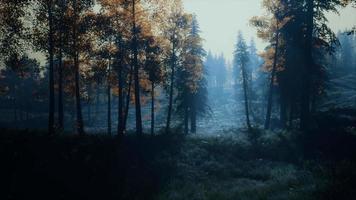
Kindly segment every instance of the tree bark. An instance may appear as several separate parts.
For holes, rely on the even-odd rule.
[[[152,137],[155,133],[155,129],[154,131],[155,127],[155,86],[154,82],[151,82],[151,100],[152,98],[151,105],[151,135]]]
[[[189,133],[189,109],[187,105],[185,106],[184,115],[184,132],[187,136]]]
[[[196,95],[195,94],[190,92],[188,88],[188,93],[190,97],[190,103],[189,101],[190,107],[189,109],[190,113],[190,118],[191,126],[190,124],[191,133],[196,133],[196,124],[197,112],[196,101],[197,103],[196,99]]]
[[[307,3],[306,23],[305,50],[306,61],[303,72],[304,79],[303,84],[301,102],[301,109],[300,126],[301,130],[306,131],[310,128],[310,94],[311,69],[312,68],[314,64],[312,52],[313,50],[313,44],[312,46],[313,40],[313,35],[314,19],[313,21],[314,13],[314,4],[313,0],[308,0]]]
[[[166,133],[169,133],[170,131],[171,118],[173,105],[173,99],[174,87],[175,69],[175,42],[173,41],[172,53],[171,58],[171,72],[170,83],[169,100],[168,111],[166,125]]]
[[[267,131],[270,127],[270,123],[273,103],[273,92],[274,80],[276,76],[276,71],[277,71],[276,67],[277,67],[279,44],[279,27],[278,23],[279,23],[277,20],[277,32],[276,37],[275,52],[272,69],[271,77],[270,81],[269,90],[268,100],[266,117],[265,124],[265,128]]]
[[[14,124],[16,124],[18,120],[17,111],[17,103],[15,97],[13,100],[13,105],[14,119]]]
[[[87,111],[87,119],[90,124],[91,120],[91,102],[92,90],[92,86],[89,82],[87,87],[88,89],[88,96]]]
[[[246,121],[248,129],[250,130],[251,128],[250,120],[249,115],[249,107],[248,96],[247,92],[248,94],[248,89],[247,85],[248,83],[247,81],[245,65],[242,62],[241,67],[243,79],[243,87],[244,93],[245,107]]]
[[[65,12],[65,4],[64,0],[61,1],[62,5],[62,12],[60,25],[59,38],[59,46],[58,65],[58,90],[58,125],[60,130],[63,130],[64,128],[64,115],[63,96],[63,43],[64,21],[63,16]]]
[[[281,95],[280,104],[280,120],[281,128],[286,128],[287,122],[287,101],[285,97],[283,96],[285,95]]]
[[[107,100],[108,98],[107,107],[108,105],[107,110],[107,132],[110,137],[112,132],[111,130],[112,126],[111,128],[111,93],[110,76],[111,69],[110,62],[110,58],[109,60],[108,66],[107,83]]]
[[[132,65],[129,73],[129,77],[128,90],[126,98],[126,105],[125,112],[122,114],[124,114],[123,127],[123,132],[127,131],[126,130],[126,127],[128,118],[130,105],[131,93],[132,77],[133,77],[132,72],[133,74],[133,68]]]
[[[133,59],[132,64],[134,68],[134,75],[135,95],[135,104],[136,122],[136,132],[140,137],[142,134],[142,120],[141,111],[140,92],[139,75],[138,56],[137,37],[136,17],[135,4],[135,0],[132,0],[132,7],[133,25],[132,29],[133,39],[132,43],[133,49]]]
[[[123,100],[123,79],[122,75],[123,65],[123,48],[121,44],[121,40],[120,39],[119,45],[121,49],[121,51],[119,57],[117,69],[118,69],[118,90],[118,135],[123,135],[124,133],[124,121],[123,108],[124,104]]]
[[[49,47],[48,51],[49,55],[49,109],[48,130],[48,134],[54,134],[54,113],[55,108],[54,83],[54,38],[53,15],[52,7],[53,2],[52,1],[48,1],[47,6],[49,24],[49,33],[48,35]]]
[[[99,116],[98,116],[100,112],[100,91],[101,93],[100,88],[100,84],[98,80],[97,79],[96,89],[96,93],[95,108],[95,118],[96,120],[99,119]]]
[[[290,107],[289,117],[289,121],[288,125],[289,127],[287,128],[292,129],[294,128],[293,124],[294,116],[295,108],[295,104],[293,100],[292,101]]]
[[[84,128],[84,126],[82,114],[81,100],[80,95],[80,85],[79,81],[80,76],[79,71],[79,48],[77,44],[78,37],[77,36],[77,24],[78,18],[77,1],[75,0],[73,2],[74,21],[73,34],[73,44],[74,58],[75,78],[75,92],[76,108],[76,112],[77,120],[76,118],[77,133],[80,135],[85,135]]]

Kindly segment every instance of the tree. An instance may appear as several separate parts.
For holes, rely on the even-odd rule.
[[[279,37],[280,36],[279,29],[279,19],[278,15],[280,14],[278,5],[277,8],[275,11],[276,24],[275,36],[275,41],[274,54],[273,63],[270,81],[269,92],[268,98],[267,111],[265,125],[265,129],[269,129],[270,127],[271,113],[272,109],[273,93],[273,88],[276,74],[277,70],[277,65],[278,59],[279,53],[278,55],[279,45],[280,40]]]
[[[339,56],[338,61],[339,59],[339,67],[342,69],[339,69],[345,73],[348,73],[354,65],[354,53],[353,49],[354,49],[353,45],[352,36],[348,35],[344,31],[344,33],[339,32],[337,36],[339,41],[340,41],[340,45],[337,50],[338,50]]]
[[[177,84],[178,95],[176,99],[178,103],[177,108],[177,112],[183,117],[184,121],[183,121],[185,133],[188,134],[189,130],[189,120],[190,122],[190,132],[195,133],[196,131],[196,124],[198,114],[204,114],[207,109],[207,89],[206,72],[204,68],[204,64],[203,60],[206,55],[206,53],[202,46],[202,39],[199,34],[200,33],[199,26],[198,22],[195,16],[190,16],[188,23],[189,30],[186,37],[184,37],[183,50],[181,55],[182,61],[178,69],[176,86]]]
[[[111,73],[111,58],[109,58],[108,61],[107,78],[107,96],[108,100],[107,104],[108,108],[107,115],[107,120],[108,126],[107,124],[108,131],[107,129],[108,135],[110,135],[111,137],[112,131],[111,132],[112,127],[111,122],[112,124],[111,117],[111,81],[110,77]]]
[[[66,16],[65,16],[67,9],[67,4],[66,0],[60,0],[59,7],[59,12],[58,23],[59,32],[58,35],[58,57],[57,55],[58,63],[58,128],[60,129],[64,129],[64,120],[63,89],[63,63],[64,45],[66,32],[68,28],[65,23],[65,20]]]
[[[125,124],[127,113],[123,112],[125,111],[124,107],[128,107],[130,98],[127,102],[127,106],[125,106],[124,98],[125,82],[127,82],[128,76],[131,76],[131,70],[125,68],[127,65],[129,57],[128,52],[129,43],[131,32],[130,28],[126,25],[131,21],[129,14],[130,14],[129,7],[129,2],[124,0],[112,1],[105,0],[101,0],[100,4],[102,7],[100,14],[97,17],[97,25],[99,34],[102,41],[106,41],[108,38],[112,38],[115,48],[113,63],[114,63],[113,68],[115,69],[117,76],[118,98],[118,121],[117,134],[120,135],[124,134],[125,128]],[[131,81],[127,85],[127,96],[130,97],[131,90]],[[127,74],[126,71],[130,71]]]
[[[169,95],[168,110],[166,124],[166,132],[168,133],[170,132],[171,120],[173,108],[174,91],[175,87],[176,72],[176,68],[179,62],[178,57],[182,50],[182,44],[184,32],[188,30],[188,24],[189,16],[183,13],[182,7],[181,3],[176,2],[176,6],[172,11],[169,16],[167,20],[167,24],[164,29],[164,33],[165,37],[169,40],[170,45],[168,49],[167,58],[167,62],[170,68],[169,75],[169,87],[168,91]]]
[[[154,135],[155,131],[155,95],[156,97],[155,91],[155,87],[162,82],[164,77],[163,78],[162,60],[161,53],[162,55],[162,50],[158,45],[153,36],[146,39],[145,48],[145,55],[146,59],[145,64],[145,71],[147,72],[149,81],[151,82],[151,135]]]
[[[15,1],[11,0],[1,0],[0,3],[0,47],[1,45],[0,54],[0,62],[3,62],[11,56],[17,54],[22,54],[25,47],[25,42],[27,38],[27,31],[25,26],[26,20],[25,22],[24,18],[27,13],[27,7],[31,1],[27,0],[19,0]]]
[[[34,39],[36,47],[40,50],[45,51],[47,56],[49,69],[49,94],[48,127],[48,133],[53,135],[55,130],[54,127],[55,101],[54,80],[54,71],[55,37],[56,28],[55,25],[55,13],[54,9],[55,3],[53,0],[38,0],[38,6],[36,10],[36,14],[37,22],[36,20],[37,25],[45,26],[43,30],[38,29],[38,26],[36,26],[35,31],[35,37]]]
[[[196,83],[190,83],[190,88],[193,92],[192,97],[192,102],[190,107],[191,129],[191,133],[196,133],[197,119],[197,114],[204,114],[207,110],[207,82],[206,77],[207,73],[205,69],[204,70],[204,65],[203,60],[206,55],[206,53],[203,48],[202,41],[203,41],[199,34],[200,34],[199,25],[195,15],[193,15],[191,26],[190,34],[188,38],[189,43],[188,47],[191,46],[186,53],[187,53],[193,56],[190,62],[193,66],[193,75]],[[219,83],[221,84],[221,80]]]
[[[83,36],[87,31],[88,27],[84,24],[83,25],[85,13],[90,9],[93,3],[91,0],[70,0],[71,5],[69,9],[71,13],[71,48],[71,56],[73,60],[75,88],[76,125],[78,135],[85,135],[84,129],[84,125],[82,113],[81,97],[80,88],[80,56],[81,50],[85,42]]]
[[[258,81],[257,79],[261,72],[260,71],[260,67],[262,64],[260,60],[261,60],[259,54],[258,56],[256,45],[254,39],[252,38],[248,46],[249,60],[247,69],[248,79],[249,91],[250,106],[249,104],[251,116],[256,120],[259,116],[255,114],[258,110],[258,106],[256,102],[260,100],[258,94],[259,90],[263,90],[263,85],[262,88],[258,86]]]
[[[1,70],[0,75],[0,94],[4,101],[2,102],[3,106],[6,106],[14,110],[14,125],[19,126],[16,122],[19,119],[23,121],[29,119],[29,114],[31,110],[33,111],[32,107],[35,106],[35,102],[37,99],[36,95],[39,91],[39,85],[41,82],[40,72],[40,68],[39,64],[35,59],[31,59],[26,55],[22,56],[18,55],[14,55],[8,58],[5,62],[5,68]],[[24,119],[23,113],[27,113]],[[18,110],[20,111],[18,115]]]
[[[134,85],[135,101],[136,121],[136,131],[138,135],[142,135],[142,126],[141,105],[140,92],[139,75],[138,54],[138,38],[139,30],[137,26],[136,25],[136,0],[132,0],[132,47],[133,55],[132,64],[134,71]]]
[[[244,93],[245,115],[246,113],[246,122],[249,129],[251,128],[249,113],[248,88],[247,74],[246,70],[247,64],[249,60],[248,49],[242,34],[240,31],[238,34],[236,48],[235,46],[234,59],[234,66],[236,69],[239,68],[241,72],[243,89]]]
[[[158,16],[160,11],[160,6],[164,5],[164,1],[162,2],[158,0],[154,1],[146,1],[147,5],[144,5],[144,1],[138,0],[131,0],[131,23],[132,27],[131,34],[131,42],[132,58],[131,65],[133,69],[134,90],[135,98],[135,105],[136,127],[136,131],[139,136],[143,134],[142,131],[142,117],[141,113],[140,80],[140,70],[139,55],[142,51],[142,47],[144,42],[143,37],[149,35],[154,35],[152,30],[152,26],[148,23],[147,19],[156,17],[159,18]]]
[[[224,88],[226,81],[227,75],[227,71],[226,60],[223,54],[221,54],[218,56],[213,55],[211,52],[208,52],[204,65],[207,67],[208,79],[208,87],[212,89],[215,88],[218,92],[222,92]]]
[[[276,33],[274,26],[278,25],[279,34],[278,57],[276,64],[276,77],[274,81],[279,89],[280,99],[280,118],[281,126],[284,127],[289,116],[289,126],[292,127],[294,118],[299,112],[300,126],[301,130],[308,130],[310,127],[310,118],[311,112],[316,110],[316,100],[322,96],[325,82],[325,65],[323,61],[326,55],[333,52],[333,48],[337,42],[335,35],[326,24],[325,11],[332,11],[337,12],[337,7],[346,5],[347,2],[342,1],[324,0],[290,1],[286,0],[265,0],[263,3],[264,7],[273,15],[269,18],[262,17],[251,19],[252,23],[258,30],[258,37],[275,44],[276,34],[269,33]],[[273,71],[273,58],[272,53],[276,53],[275,48],[268,48],[263,54],[265,61],[264,67],[269,71]],[[267,67],[272,65],[272,69]]]

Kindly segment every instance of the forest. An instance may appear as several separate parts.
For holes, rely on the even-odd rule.
[[[328,13],[338,14],[346,8],[356,10],[356,0],[260,0],[260,6],[265,12],[244,22],[255,30],[256,35],[250,39],[245,30],[236,30],[233,53],[229,56],[207,48],[197,13],[188,12],[184,4],[190,0],[0,0],[0,180],[1,186],[0,199],[88,199],[161,200],[303,200],[350,200],[356,197],[356,14],[349,16],[354,24],[346,29],[336,31],[329,24]],[[224,40],[224,33],[221,29],[220,40]],[[219,13],[210,13],[212,18]],[[221,0],[222,5],[230,2]]]

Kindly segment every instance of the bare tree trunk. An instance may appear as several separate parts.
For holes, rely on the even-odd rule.
[[[151,135],[153,136],[155,133],[154,128],[155,130],[155,86],[154,82],[151,82],[151,100],[152,98],[151,105]]]
[[[244,93],[245,107],[246,121],[248,129],[250,130],[251,128],[250,120],[249,115],[249,105],[248,96],[247,92],[248,94],[248,89],[247,85],[248,83],[246,79],[247,79],[246,74],[246,70],[244,64],[241,65],[243,80],[243,87]]]
[[[30,120],[29,119],[29,116],[30,104],[29,102],[26,102],[26,121]]]
[[[47,6],[49,24],[49,33],[48,35],[49,47],[48,51],[49,55],[49,109],[48,130],[48,134],[54,134],[54,113],[55,108],[54,83],[54,38],[53,15],[52,8],[53,10],[53,3],[52,1],[48,1]]]
[[[15,97],[13,100],[13,107],[14,105],[13,109],[14,115],[14,120],[15,124],[16,124],[18,120],[17,111],[17,103]]]
[[[64,23],[63,19],[64,17],[62,15],[64,15],[66,9],[65,6],[65,0],[63,0],[61,1],[62,5],[62,11],[60,26],[59,37],[59,47],[58,64],[59,72],[58,70],[59,75],[58,80],[58,125],[60,130],[63,130],[64,128],[64,115],[63,96],[63,41]]]
[[[92,85],[89,83],[87,87],[88,89],[88,97],[87,112],[87,119],[90,124],[91,120],[91,103],[92,89]]]
[[[293,129],[294,126],[293,125],[294,116],[295,108],[295,103],[293,102],[291,102],[289,116],[289,125],[288,123],[289,129]]]
[[[136,17],[135,4],[135,0],[132,0],[132,5],[133,25],[132,29],[133,39],[132,43],[133,49],[133,59],[132,64],[134,68],[134,75],[135,95],[135,102],[136,120],[136,131],[139,136],[142,135],[142,123],[140,95],[139,73],[138,58],[137,36]]]
[[[276,76],[276,74],[277,68],[276,70],[277,65],[279,45],[279,22],[277,22],[277,33],[276,38],[275,51],[273,63],[271,76],[269,88],[268,102],[267,107],[267,111],[266,115],[265,126],[264,126],[267,131],[270,127],[270,123],[272,110],[273,98],[273,92],[274,80]]]
[[[281,95],[280,104],[280,120],[281,128],[286,128],[287,124],[287,101],[285,97],[283,96],[285,95]]]
[[[82,109],[81,104],[79,78],[80,77],[79,70],[79,48],[77,44],[78,37],[77,36],[77,22],[78,18],[77,1],[75,0],[73,2],[74,14],[74,18],[73,37],[73,44],[74,58],[75,78],[75,89],[76,109],[76,113],[77,117],[76,121],[77,131],[79,135],[85,135],[84,128],[84,126],[82,114]]]
[[[195,94],[188,92],[191,94],[189,94],[191,99],[190,106],[190,116],[191,128],[190,126],[191,130],[191,133],[196,133],[196,128],[197,124],[196,126],[197,115],[196,98]]]
[[[100,85],[98,79],[97,82],[96,89],[96,93],[95,108],[95,119],[98,120],[99,118],[99,116],[98,116],[100,112],[100,91],[101,93],[100,89]]]
[[[129,73],[129,77],[128,90],[126,98],[126,106],[124,114],[123,127],[123,132],[127,131],[126,130],[127,121],[129,113],[130,104],[131,94],[132,77],[133,66],[132,68],[132,65]]]
[[[19,105],[19,109],[20,113],[18,114],[20,114],[19,118],[20,116],[20,121],[23,121],[24,120],[23,115],[23,109],[24,111],[23,106],[24,108],[22,101]],[[21,96],[20,97],[21,99]]]
[[[118,111],[118,117],[117,134],[119,135],[123,135],[124,133],[124,121],[123,108],[124,104],[123,89],[124,82],[122,76],[122,58],[120,58],[120,66],[118,66],[118,80],[119,94]]]
[[[112,132],[111,130],[112,126],[111,128],[111,93],[110,76],[111,69],[110,64],[110,58],[109,60],[108,68],[107,81],[107,93],[108,103],[107,107],[108,105],[107,112],[107,132],[110,137]]]
[[[189,110],[188,106],[185,106],[184,115],[184,132],[187,136],[189,133]]]
[[[306,61],[303,72],[303,76],[304,78],[302,92],[301,109],[300,128],[305,131],[309,129],[310,125],[310,91],[311,85],[310,81],[311,77],[311,69],[314,63],[313,62],[313,57],[312,52],[313,44],[312,46],[313,40],[313,35],[314,19],[313,21],[314,13],[314,1],[312,0],[308,0],[307,3],[306,30],[305,53],[306,57]]]
[[[172,116],[173,100],[174,87],[175,69],[175,43],[173,42],[172,52],[171,63],[171,72],[170,83],[169,100],[168,111],[166,125],[166,133],[168,133],[170,132],[171,114]]]
[[[123,135],[124,131],[124,119],[123,108],[124,104],[123,100],[123,79],[122,75],[123,65],[123,53],[122,51],[121,40],[119,44],[121,50],[118,62],[119,62],[117,67],[118,71],[118,89],[119,87],[118,96],[118,135]]]

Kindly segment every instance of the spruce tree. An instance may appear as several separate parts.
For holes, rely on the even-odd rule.
[[[247,72],[246,68],[249,61],[249,57],[248,48],[246,43],[241,32],[238,33],[237,41],[234,54],[234,65],[235,71],[240,71],[241,73],[242,82],[244,97],[244,101],[246,118],[246,122],[247,126],[249,129],[251,128],[249,112],[249,100],[248,95],[249,97],[248,90],[248,83]]]
[[[184,128],[186,135],[189,131],[189,121],[190,123],[190,131],[195,134],[197,127],[197,119],[198,115],[204,114],[207,110],[207,82],[206,77],[207,73],[204,67],[203,60],[206,55],[206,53],[202,46],[202,39],[200,36],[199,24],[195,16],[193,16],[190,26],[190,30],[184,43],[182,58],[182,64],[178,71],[178,76],[177,80],[178,90],[177,103],[178,101],[177,110],[179,114],[183,116],[184,122]]]

